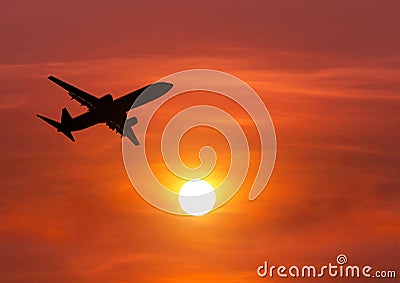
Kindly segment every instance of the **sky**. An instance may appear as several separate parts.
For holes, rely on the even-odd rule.
[[[274,265],[323,265],[335,262],[337,254],[345,254],[351,264],[370,265],[376,270],[396,270],[399,276],[399,174],[400,44],[398,12],[400,5],[397,1],[351,1],[139,1],[0,1],[0,119],[1,123],[0,274],[1,282],[97,282],[101,283],[152,282],[309,282],[310,279],[258,278],[256,270],[265,260]],[[117,97],[178,71],[196,68],[216,69],[236,76],[256,90],[267,107],[275,126],[277,142],[277,154],[275,168],[266,189],[255,201],[249,202],[247,197],[256,165],[237,194],[224,206],[202,217],[185,217],[168,214],[154,208],[143,200],[133,188],[124,169],[120,138],[102,124],[74,134],[77,142],[73,143],[35,117],[36,112],[59,120],[62,107],[67,107],[73,117],[85,111],[62,90],[46,79],[50,73],[99,96],[110,93]],[[189,137],[184,150],[184,161],[195,163],[197,154]],[[223,152],[223,141],[212,132],[209,137]],[[324,277],[315,281],[341,282],[346,279]],[[369,282],[396,282],[396,279],[370,279]],[[221,162],[221,173],[226,169],[226,163]],[[199,144],[208,140],[198,139]]]

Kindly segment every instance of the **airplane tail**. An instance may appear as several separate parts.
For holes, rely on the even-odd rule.
[[[75,140],[71,132],[68,128],[68,125],[72,118],[67,109],[63,107],[62,112],[61,119],[61,123],[44,116],[37,114],[36,116],[52,126],[57,129],[57,131],[62,133],[66,136],[72,141],[75,142]]]

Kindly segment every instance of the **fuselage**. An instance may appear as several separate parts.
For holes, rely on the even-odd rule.
[[[100,111],[92,110],[94,111],[89,111],[78,116],[69,121],[68,125],[66,125],[70,131],[77,131],[85,129],[97,124],[105,122],[104,120],[104,116],[103,116],[98,112]]]
[[[127,114],[123,113],[124,117],[117,117],[121,116],[121,112],[116,109],[114,105],[112,96],[108,93],[106,96],[102,97],[100,105],[96,105],[96,108],[73,118],[69,121],[67,125],[63,125],[71,131],[77,131],[85,129],[100,123],[106,123],[110,120],[115,119],[122,118],[125,120]]]

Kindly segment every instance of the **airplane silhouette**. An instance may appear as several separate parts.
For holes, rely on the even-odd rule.
[[[88,108],[88,111],[76,117],[72,118],[66,107],[62,109],[61,121],[59,122],[38,114],[36,115],[41,119],[57,129],[57,131],[62,133],[72,141],[75,142],[72,132],[82,130],[100,123],[104,123],[112,130],[114,130],[122,136],[127,136],[133,144],[138,145],[140,144],[131,127],[137,123],[137,118],[133,117],[127,120],[127,112],[132,109],[147,103],[163,95],[171,89],[173,85],[169,83],[162,82],[158,82],[144,87],[127,94],[114,100],[111,94],[107,94],[100,98],[96,97],[65,82],[53,76],[47,78],[66,90],[72,99],[77,101]],[[139,97],[144,91],[144,95]]]

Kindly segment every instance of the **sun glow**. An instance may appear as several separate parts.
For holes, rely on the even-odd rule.
[[[179,192],[179,203],[181,207],[187,214],[195,216],[201,216],[206,214],[211,211],[215,204],[216,198],[215,191],[211,184],[204,180],[191,180],[183,184]]]

